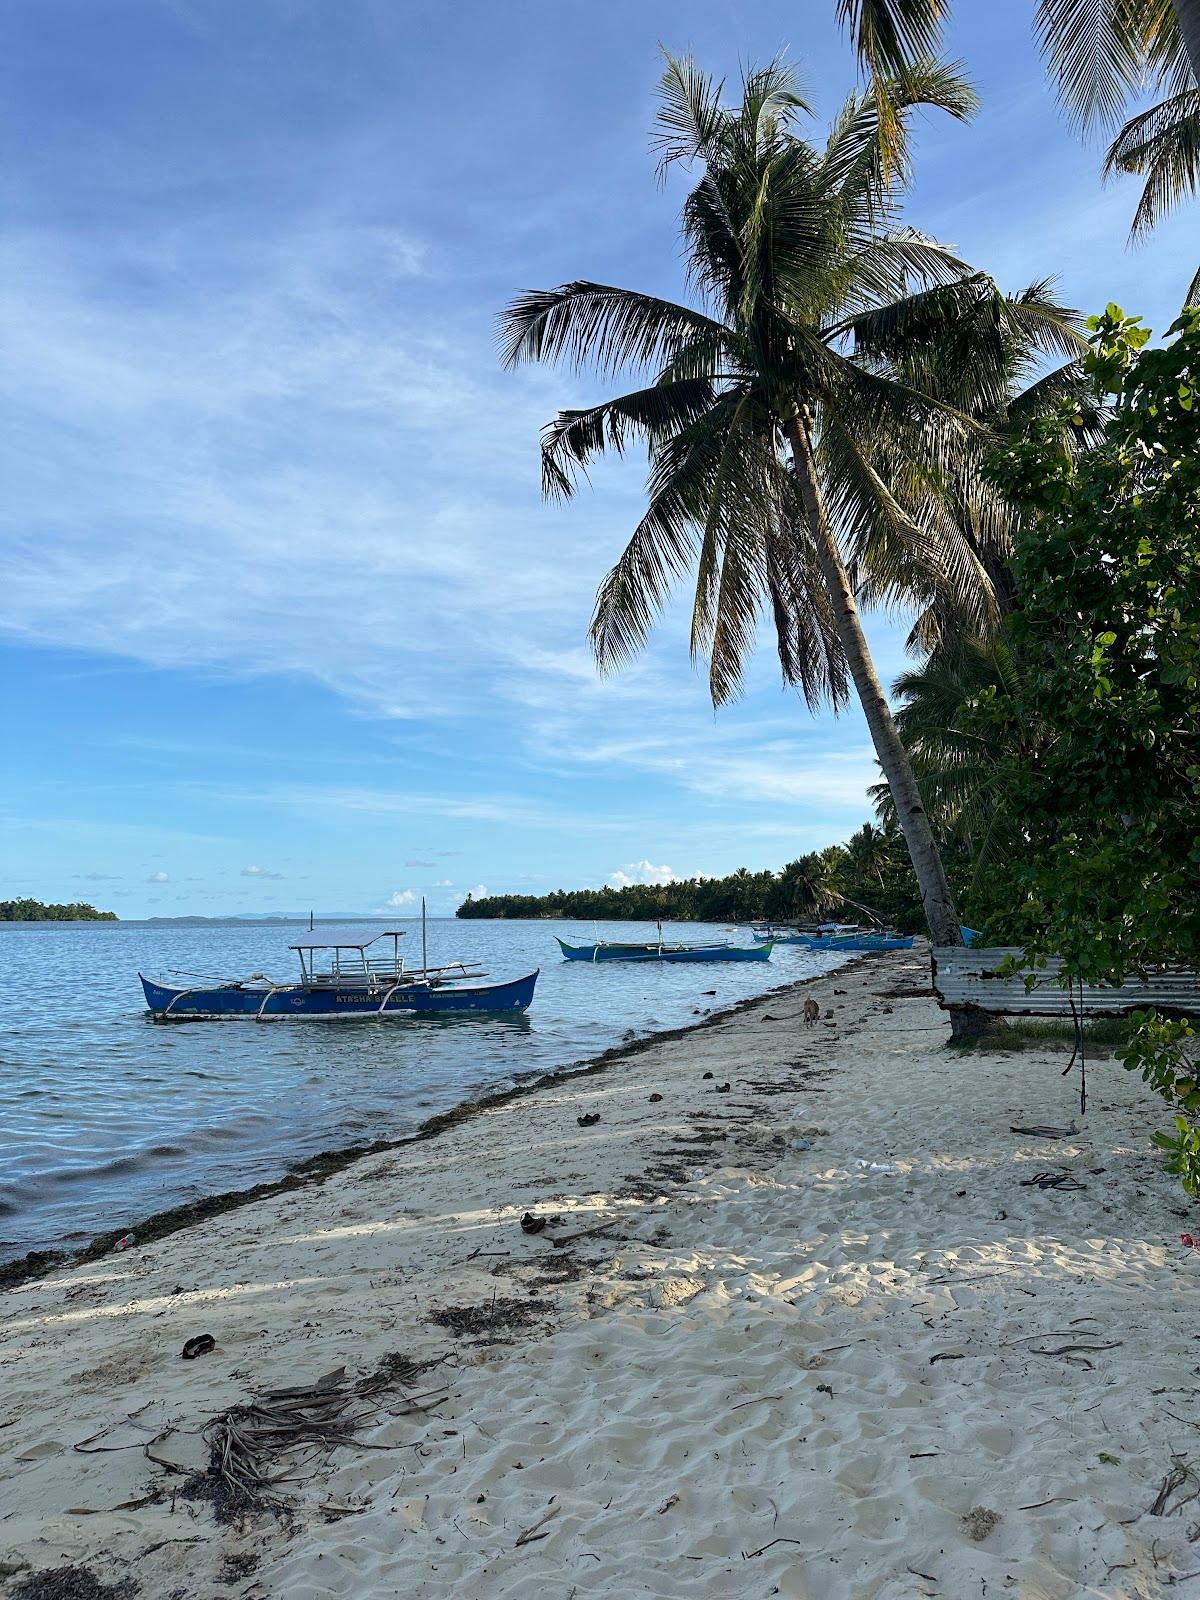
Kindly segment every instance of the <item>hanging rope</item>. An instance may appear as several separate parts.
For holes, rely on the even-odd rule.
[[[1075,996],[1075,984],[1076,980],[1072,979],[1068,987],[1068,994],[1074,1026],[1074,1045],[1071,1057],[1062,1075],[1067,1076],[1078,1060],[1080,1071],[1080,1115],[1086,1114],[1086,1104],[1087,1086],[1086,1082],[1085,1013],[1084,985],[1082,979],[1078,980],[1078,1005]]]

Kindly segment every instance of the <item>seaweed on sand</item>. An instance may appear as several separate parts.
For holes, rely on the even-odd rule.
[[[17,1581],[10,1592],[12,1600],[127,1600],[138,1592],[138,1584],[130,1577],[113,1584],[107,1584],[99,1580],[88,1568],[65,1565],[28,1574]]]
[[[210,1453],[207,1472],[188,1472],[179,1493],[185,1498],[209,1500],[218,1521],[231,1523],[246,1513],[270,1512],[284,1516],[288,1509],[284,1486],[299,1484],[318,1458],[341,1445],[385,1450],[410,1447],[361,1439],[363,1429],[388,1417],[422,1415],[446,1397],[444,1387],[418,1394],[399,1394],[386,1406],[381,1399],[391,1390],[409,1387],[418,1373],[429,1365],[392,1355],[366,1377],[350,1382],[341,1367],[309,1385],[264,1392],[211,1418],[201,1431]],[[181,1469],[152,1449],[174,1429],[167,1429],[146,1447],[148,1458],[169,1471]]]

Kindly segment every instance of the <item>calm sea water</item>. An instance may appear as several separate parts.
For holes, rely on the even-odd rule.
[[[429,1117],[477,1094],[597,1054],[633,1032],[639,1035],[694,1022],[696,1009],[721,1008],[836,964],[838,958],[778,947],[769,963],[687,966],[564,963],[553,938],[655,937],[650,925],[432,920],[429,924],[429,960],[478,959],[494,980],[542,969],[532,1009],[520,1020],[478,1018],[325,1024],[301,1021],[152,1024],[136,974],[291,977],[296,960],[287,945],[304,934],[301,928],[232,923],[183,928],[140,923],[0,924],[0,1262],[34,1248],[74,1244],[168,1206],[277,1176],[306,1155],[372,1139],[401,1136]],[[357,925],[320,925],[326,938],[369,936]],[[690,941],[719,935],[719,930],[692,924],[675,931]],[[405,942],[411,964],[419,960],[419,925],[396,923],[411,929]]]

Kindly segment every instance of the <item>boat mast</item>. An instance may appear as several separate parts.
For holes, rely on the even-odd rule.
[[[428,972],[427,945],[426,908],[426,899],[422,894],[421,905],[422,935],[422,970]]]

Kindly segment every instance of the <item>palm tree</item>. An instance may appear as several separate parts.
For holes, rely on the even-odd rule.
[[[884,880],[884,870],[892,864],[891,840],[882,828],[867,821],[847,840],[844,847],[850,866],[855,872],[865,876],[874,876],[882,888]]]
[[[879,113],[870,96],[851,96],[821,149],[797,137],[794,124],[808,110],[780,62],[745,76],[740,107],[721,105],[721,87],[686,61],[667,60],[658,119],[662,166],[694,161],[702,171],[683,208],[682,232],[697,307],[587,281],[522,294],[502,314],[502,354],[507,365],[536,360],[594,364],[602,374],[649,369],[649,383],[602,404],[562,413],[542,433],[543,487],[549,496],[569,497],[590,459],[638,438],[649,444],[649,507],[599,593],[591,634],[601,669],[611,669],[638,649],[677,579],[695,565],[692,652],[707,659],[714,703],[735,693],[761,608],[773,612],[783,674],[813,703],[844,700],[852,680],[904,833],[935,943],[961,943],[958,917],[918,787],[866,644],[838,530],[849,530],[852,560],[877,567],[886,554],[898,584],[918,580],[937,590],[987,589],[987,575],[951,516],[921,526],[905,512],[875,464],[900,459],[927,485],[958,475],[973,443],[971,419],[901,380],[906,308],[914,310],[911,344],[955,320],[957,291],[970,271],[934,241],[898,224],[897,206],[908,172],[905,126],[913,104],[934,104],[963,119],[975,99],[957,72],[928,65],[890,88],[892,159],[884,160]],[[859,328],[883,312],[891,316],[893,354],[854,359]]]
[[[1045,738],[1042,729],[1030,727],[1001,736],[993,731],[981,732],[970,712],[980,698],[1003,701],[1021,686],[1021,662],[1004,640],[979,641],[962,638],[944,642],[931,656],[898,678],[892,688],[900,703],[896,718],[939,841],[970,859],[976,888],[1021,849],[1021,823],[1004,781],[1016,755],[1028,766],[1036,765]],[[878,784],[871,794],[885,829],[895,818],[887,787]],[[1013,737],[1020,739],[1021,749],[1013,750]]]
[[[1079,359],[1088,351],[1081,314],[1057,302],[1050,280],[1038,281],[1014,295],[1002,295],[990,278],[981,273],[928,295],[913,295],[901,308],[901,323],[889,307],[856,320],[855,348],[858,359],[890,363],[907,384],[956,408],[998,440],[1028,429],[1033,422],[1055,421],[1064,447],[1072,454],[1101,440],[1105,415]],[[987,575],[987,584],[922,592],[917,574],[902,585],[868,540],[862,543],[858,593],[865,603],[887,603],[901,596],[918,605],[918,616],[909,641],[911,649],[932,650],[963,635],[986,639],[1015,602],[1015,588],[1009,564],[1019,517],[967,456],[965,472],[954,472],[932,487],[899,456],[876,464],[899,502],[914,521],[924,526],[939,518],[952,518],[966,544]],[[1047,369],[1048,358],[1068,358]]]
[[[1145,175],[1146,181],[1130,234],[1136,242],[1152,228],[1159,217],[1200,187],[1200,0],[1038,0],[1035,25],[1040,44],[1068,115],[1084,132],[1095,126],[1118,127],[1132,95],[1148,87],[1165,95],[1159,103],[1122,125],[1106,157],[1105,174],[1121,171]],[[889,83],[919,72],[940,47],[943,25],[951,10],[950,0],[837,0],[837,16],[848,28],[859,60],[871,75],[875,99],[886,102]],[[1189,303],[1200,297],[1199,270],[1186,293]],[[885,138],[891,128],[884,114]]]

